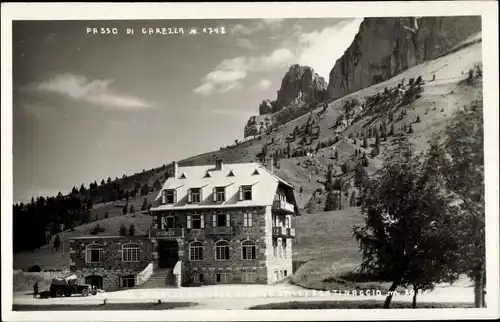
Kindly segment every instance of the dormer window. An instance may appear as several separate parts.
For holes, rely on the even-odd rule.
[[[172,204],[176,203],[177,196],[176,195],[176,190],[172,189],[162,190],[162,204]]]
[[[201,188],[192,188],[188,190],[188,202],[191,203],[200,203],[202,199],[202,192]]]
[[[225,187],[217,187],[215,188],[214,189],[214,202],[222,202],[226,201],[225,196]]]
[[[252,186],[250,185],[246,185],[248,186],[241,186],[239,190],[239,197],[240,201],[247,200],[252,200]]]

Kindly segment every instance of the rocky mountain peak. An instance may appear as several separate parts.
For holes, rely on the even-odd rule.
[[[401,17],[365,18],[361,24],[359,31],[341,58],[337,60],[329,76],[328,94],[331,99],[340,98],[348,94],[391,78],[402,71],[443,54],[459,43],[472,35],[481,31],[481,16],[455,17]]]
[[[245,127],[244,134],[245,137],[253,135],[257,135],[268,130],[268,128],[277,122],[276,115],[279,114],[279,120],[287,119],[287,113],[291,115],[304,114],[307,110],[303,111],[304,107],[322,100],[327,89],[327,84],[323,77],[319,76],[311,67],[297,64],[293,64],[283,77],[280,89],[277,92],[277,100],[264,99],[259,106],[259,116],[252,116]]]

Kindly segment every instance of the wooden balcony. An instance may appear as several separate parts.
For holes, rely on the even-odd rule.
[[[150,229],[150,237],[161,238],[166,238],[171,237],[169,238],[185,237],[185,229],[183,228],[169,228],[165,229]]]
[[[294,213],[295,211],[294,205],[282,200],[275,200],[273,203],[273,209],[275,212],[284,213]]]
[[[209,227],[205,227],[205,235],[210,236],[230,236],[233,234],[233,230],[231,226],[214,227],[208,226]]]
[[[290,238],[294,238],[296,234],[296,229],[294,228],[277,227],[273,227],[272,229],[273,237],[279,237]]]

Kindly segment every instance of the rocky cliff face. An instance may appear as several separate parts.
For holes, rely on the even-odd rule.
[[[336,99],[353,92],[383,81],[390,78],[404,70],[431,59],[449,50],[454,46],[472,35],[481,31],[481,19],[478,15],[468,17],[427,17],[381,18],[365,18],[361,24],[359,31],[354,40],[342,57],[338,59],[330,74],[328,89],[329,99]]]
[[[271,125],[277,121],[276,114],[279,114],[279,119],[285,119],[289,108],[291,113],[297,114],[296,108],[302,108],[323,100],[325,94],[327,89],[327,84],[324,79],[317,74],[311,67],[305,66],[301,66],[296,64],[291,66],[282,81],[281,86],[277,93],[277,99],[273,101],[266,99],[259,106],[259,116],[252,116],[247,123],[244,130],[244,137],[260,134],[262,131],[266,131]]]
[[[305,103],[313,102],[319,99],[322,99],[324,91],[327,89],[327,85],[324,79],[317,74],[311,67],[296,65],[292,65],[289,70],[285,75],[282,81],[280,90],[278,91],[276,103],[279,106],[278,111],[288,106],[297,99]]]

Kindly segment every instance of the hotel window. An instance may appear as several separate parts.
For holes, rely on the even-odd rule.
[[[283,273],[284,277],[288,276],[287,275],[287,270],[284,270]]]
[[[217,242],[216,242],[215,246],[216,250],[215,259],[218,260],[229,260],[229,242],[222,240]]]
[[[121,281],[122,287],[129,288],[131,288],[135,286],[135,276],[131,275],[129,275],[127,276],[121,277]]]
[[[251,213],[245,213],[244,216],[244,227],[252,227],[253,223],[253,214]]]
[[[188,203],[200,203],[202,200],[202,189],[200,188],[192,188],[188,190]]]
[[[97,263],[101,261],[102,257],[103,249],[101,244],[93,243],[94,244],[89,244],[86,248],[86,262],[89,263]]]
[[[140,259],[140,253],[141,249],[139,245],[130,243],[128,244],[124,244],[122,247],[122,261],[125,262],[138,262]]]
[[[219,283],[229,283],[230,281],[230,274],[228,273],[216,273],[216,282]]]
[[[244,200],[252,200],[252,186],[250,185],[246,185],[248,186],[241,186],[239,190],[239,198],[241,201]]]
[[[191,215],[188,215],[187,218],[187,228],[190,229],[204,229],[204,215],[200,215],[195,214]]]
[[[255,242],[253,241],[248,240],[242,242],[242,259],[247,260],[255,259],[256,257],[256,249]]]
[[[176,202],[176,190],[170,189],[168,190],[162,190],[162,204],[172,204]]]
[[[203,260],[203,243],[198,241],[195,241],[190,244],[189,251],[190,257],[189,257],[191,261],[198,261]]]
[[[290,222],[290,218],[291,217],[287,216],[285,218],[285,227],[287,228],[291,228]]]
[[[175,217],[170,215],[169,216],[163,217],[162,218],[162,229],[168,229],[175,228]]]
[[[194,281],[194,283],[203,283],[204,281],[204,275],[199,273],[195,273],[193,277]]]
[[[252,272],[243,272],[242,275],[242,282],[245,283],[255,283],[256,281],[256,273]]]
[[[176,190],[166,190],[166,203],[168,204],[172,204],[176,202]]]
[[[230,226],[230,214],[223,213],[219,213],[217,214],[213,214],[213,227],[223,227]]]
[[[214,202],[222,202],[226,201],[225,198],[225,187],[217,187],[215,188],[214,189]]]

